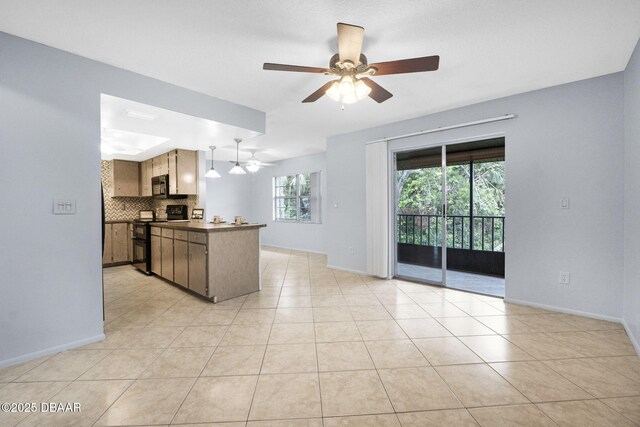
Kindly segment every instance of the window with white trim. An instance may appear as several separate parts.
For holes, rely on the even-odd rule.
[[[312,223],[321,223],[320,210],[320,172],[314,172],[308,173],[274,177],[273,180],[273,203],[274,221]]]

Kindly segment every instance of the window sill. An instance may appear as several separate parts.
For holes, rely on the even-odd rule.
[[[272,220],[272,222],[277,223],[292,224],[296,224],[315,225],[319,225],[323,223],[321,222],[299,221],[293,220],[292,220]]]

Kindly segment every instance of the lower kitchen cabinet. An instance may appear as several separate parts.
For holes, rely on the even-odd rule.
[[[188,245],[189,247],[189,289],[202,295],[207,296],[207,245],[190,242]]]
[[[219,302],[258,291],[260,287],[260,258],[259,229],[264,226],[259,224],[239,227],[225,225],[215,226],[196,222],[185,224],[160,224],[151,227],[152,254],[152,270],[155,274],[192,291],[214,302]],[[193,230],[201,228],[205,230]]]
[[[162,255],[161,248],[162,238],[158,235],[153,235],[153,231],[155,227],[152,227],[151,244],[151,269],[153,273],[157,275],[161,275],[162,259]]]
[[[174,242],[174,281],[175,283],[184,287],[189,287],[189,246],[186,241],[175,239]]]
[[[126,221],[121,223],[113,223],[105,224],[105,242],[103,256],[103,265],[120,264],[129,262],[130,244],[129,225]]]
[[[161,252],[161,277],[171,281],[175,280],[174,279],[174,255],[173,238],[162,237]]]
[[[119,263],[128,262],[129,258],[129,236],[128,223],[114,223],[112,226],[112,248],[113,256],[112,263]]]
[[[108,265],[112,263],[112,224],[105,224],[104,229],[104,236],[103,259],[103,265]]]

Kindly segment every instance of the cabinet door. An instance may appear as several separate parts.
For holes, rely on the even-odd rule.
[[[161,276],[166,279],[172,281],[174,280],[174,256],[173,239],[163,237],[161,247],[162,245],[162,257]]]
[[[139,184],[139,163],[130,161],[118,160],[112,160],[112,178],[113,180],[112,197],[124,196],[127,197],[137,197],[140,195]]]
[[[189,257],[188,244],[186,241],[178,240],[174,240],[174,282],[187,288],[189,284],[188,279]]]
[[[177,155],[176,157],[177,150],[173,150],[168,153],[168,162],[169,184],[169,194],[184,194],[179,192],[176,169]]]
[[[113,223],[112,226],[112,240],[113,262],[116,263],[124,262],[128,261],[129,253],[129,240],[128,223]]]
[[[146,197],[152,196],[151,186],[152,168],[152,161],[151,159],[144,161],[140,164],[140,188],[141,196]]]
[[[207,296],[207,247],[204,245],[189,242],[189,289],[202,295]]]
[[[162,237],[155,235],[151,235],[151,268],[152,272],[158,275],[161,275],[162,261]]]
[[[113,262],[112,259],[112,224],[105,224],[105,237],[104,242],[103,261],[103,265],[111,264]]]
[[[168,156],[166,153],[162,155],[153,158],[153,176],[165,175],[168,174]]]
[[[197,152],[189,150],[177,150],[176,163],[176,178],[177,194],[194,195],[198,194],[197,188],[198,184],[197,180],[198,172]]]

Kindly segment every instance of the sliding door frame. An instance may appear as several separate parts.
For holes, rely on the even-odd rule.
[[[416,143],[406,147],[394,149],[388,144],[389,179],[389,193],[394,196],[389,198],[390,202],[389,211],[389,244],[391,247],[389,251],[389,279],[396,277],[409,280],[436,286],[446,287],[446,266],[447,258],[446,235],[447,228],[446,221],[446,150],[447,146],[478,141],[486,139],[499,138],[506,138],[505,132],[495,132],[497,133],[482,134],[461,138],[446,140],[437,140],[430,143],[426,143],[423,138],[415,137]],[[437,147],[441,147],[442,152],[441,156],[442,178],[442,213],[443,217],[442,226],[442,239],[441,243],[442,253],[442,282],[438,283],[411,277],[399,276],[397,273],[398,229],[397,220],[398,216],[397,211],[398,195],[396,182],[397,178],[397,169],[396,154]]]

